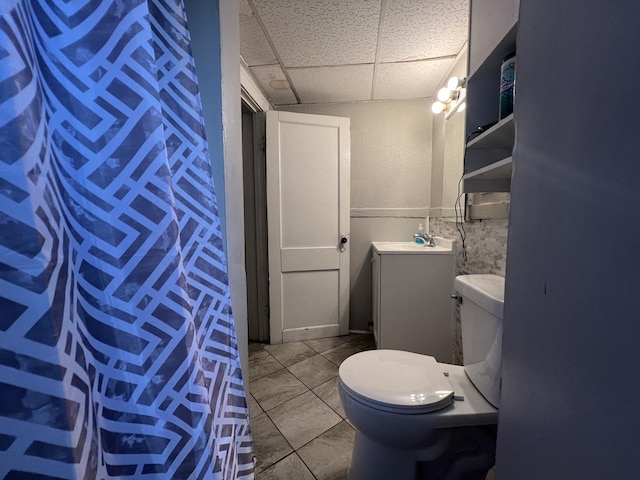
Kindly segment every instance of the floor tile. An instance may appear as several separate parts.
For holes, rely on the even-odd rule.
[[[270,355],[267,351],[262,348],[260,350],[256,350],[253,352],[249,353],[249,358],[254,360],[257,359],[266,358],[270,356]]]
[[[307,392],[270,410],[266,413],[295,450],[337,424],[342,420],[335,412],[324,403],[323,403],[313,392]]]
[[[339,397],[338,386],[338,377],[336,377],[314,388],[313,392],[322,400],[344,419],[346,415]]]
[[[338,370],[337,366],[320,355],[316,354],[315,356],[302,361],[287,368],[293,374],[309,388],[314,388],[317,386],[338,375]]]
[[[263,377],[284,367],[273,357],[268,352],[264,351],[253,354],[249,358],[249,384],[254,380]]]
[[[249,344],[248,351],[249,355],[263,351],[263,344],[256,342],[249,342]]]
[[[253,396],[249,393],[247,397],[250,416],[250,420],[251,419],[265,412],[263,410]]]
[[[352,355],[361,351],[373,349],[373,342],[369,339],[365,338],[361,338],[345,343],[322,353],[322,355],[333,363],[338,366],[347,358]]]
[[[346,344],[334,348],[327,351],[322,354],[326,359],[330,361],[334,364],[338,366],[347,358],[352,355],[361,351],[360,347],[355,346]]]
[[[255,480],[315,480],[315,478],[296,453],[293,453],[278,462],[257,475]]]
[[[282,369],[275,372],[255,380],[250,383],[250,392],[255,398],[262,409],[266,411],[291,399],[309,390],[308,388],[286,369]]]
[[[353,444],[355,437],[355,431],[347,422],[343,421],[307,444],[298,450],[298,454],[318,480],[340,480],[347,479],[347,473],[351,460]]]
[[[364,350],[375,348],[375,341],[373,335],[369,334],[350,334],[345,337],[345,343],[360,346]]]
[[[250,420],[251,428],[255,453],[257,462],[256,469],[256,473],[268,467],[282,459],[293,451],[290,445],[278,430],[267,414],[262,414]]]
[[[318,353],[302,342],[290,342],[292,343],[287,343],[272,345],[265,345],[264,348],[267,351],[280,362],[283,366],[287,367],[294,364],[311,357]]]
[[[344,335],[346,336],[331,337],[309,340],[305,340],[304,343],[308,346],[316,351],[316,352],[321,353],[342,344],[347,340],[348,336]]]

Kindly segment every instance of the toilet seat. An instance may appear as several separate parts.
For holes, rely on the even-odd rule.
[[[430,356],[395,350],[372,350],[362,352],[347,358],[340,366],[339,377],[344,390],[361,402],[379,410],[409,414],[419,414],[432,412],[449,406],[453,400],[453,391],[450,384],[439,368],[435,359]]]

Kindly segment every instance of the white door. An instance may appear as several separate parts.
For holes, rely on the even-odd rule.
[[[350,120],[346,118],[268,111],[267,116],[267,203],[269,259],[270,319],[270,340],[272,344],[348,334],[349,321],[350,151]]]

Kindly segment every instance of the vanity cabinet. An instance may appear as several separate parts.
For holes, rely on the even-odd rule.
[[[454,250],[431,250],[427,247],[421,247],[422,251],[396,251],[390,243],[374,242],[372,249],[372,308],[374,333],[377,349],[396,349],[434,356],[440,362],[452,363],[453,357],[452,334],[453,318],[453,302],[452,298],[455,261]]]
[[[513,114],[497,122],[499,118],[501,63],[511,53],[516,52],[516,70],[517,65],[516,38],[519,0],[471,0],[470,11],[469,62],[467,85],[466,136],[467,139],[462,190],[466,193],[483,192],[510,192],[511,166],[511,156],[514,144],[515,131]],[[494,123],[496,124],[477,135],[473,135],[479,128]]]

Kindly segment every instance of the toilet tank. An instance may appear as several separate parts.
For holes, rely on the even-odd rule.
[[[460,307],[464,368],[467,375],[474,385],[491,404],[498,409],[500,401],[502,356],[502,345],[504,290],[504,278],[496,275],[488,274],[456,276],[454,285],[457,292],[462,301]]]

